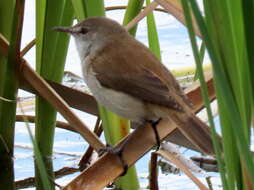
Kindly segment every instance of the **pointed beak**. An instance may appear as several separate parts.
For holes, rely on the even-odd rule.
[[[61,27],[54,27],[53,30],[61,32],[65,32],[71,34],[77,33],[76,32],[73,27],[63,27],[59,26]]]

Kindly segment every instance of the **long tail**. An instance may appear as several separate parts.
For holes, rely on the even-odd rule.
[[[193,143],[200,151],[207,154],[212,155],[214,154],[214,150],[212,142],[211,133],[209,127],[197,117],[192,113],[176,113],[176,112],[170,114],[170,119],[171,119],[178,125],[179,129],[183,134],[183,135],[187,137],[189,141]]]

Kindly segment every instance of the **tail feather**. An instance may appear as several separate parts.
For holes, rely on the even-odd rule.
[[[195,114],[189,113],[175,113],[174,115],[170,117],[179,127],[179,130],[187,137],[189,141],[193,143],[201,152],[212,155],[214,154],[214,150],[212,142],[211,133],[209,127],[197,117],[196,118]]]

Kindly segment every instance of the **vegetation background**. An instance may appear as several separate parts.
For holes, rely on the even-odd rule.
[[[197,75],[201,83],[203,95],[209,118],[209,122],[215,137],[215,129],[213,120],[201,65],[202,61],[196,41],[191,17],[195,18],[213,67],[214,81],[218,103],[223,141],[223,148],[219,147],[214,137],[216,155],[219,165],[223,189],[254,189],[254,164],[250,148],[252,127],[251,123],[253,116],[253,96],[254,78],[252,74],[254,70],[253,38],[254,0],[247,0],[203,1],[204,12],[201,12],[195,0],[165,0],[166,3],[182,3],[197,68]],[[0,156],[0,186],[6,189],[15,189],[14,183],[13,155],[16,109],[16,100],[20,79],[16,72],[17,65],[22,61],[19,55],[21,41],[24,0],[0,1],[0,27],[1,39],[5,39],[9,42],[8,55],[3,55],[6,48],[1,41],[0,70]],[[104,4],[103,0],[75,0],[71,1],[67,0],[56,1],[42,0],[37,0],[35,8],[36,12],[36,24],[35,29],[36,45],[35,60],[36,64],[35,69],[43,78],[57,82],[62,80],[69,41],[69,37],[63,34],[51,32],[54,26],[72,25],[74,19],[81,20],[90,16],[105,15]],[[36,122],[34,148],[36,168],[36,189],[54,189],[56,185],[51,182],[54,177],[52,159],[52,154],[54,139],[56,112],[52,105],[40,97],[36,97]],[[100,107],[100,114],[108,142],[114,143],[123,137],[118,131],[113,132],[118,124],[124,122],[124,126],[129,126],[129,122]],[[159,40],[153,15],[151,14],[147,18],[148,38],[148,44],[152,51],[160,58]],[[144,1],[129,0],[123,22],[124,26],[130,21],[141,11]],[[117,184],[123,189],[138,189],[138,184],[134,167],[126,177],[120,179]],[[133,28],[130,32],[134,36],[137,30]],[[149,5],[149,1],[144,2]]]

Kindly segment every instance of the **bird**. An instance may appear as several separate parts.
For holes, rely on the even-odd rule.
[[[178,127],[181,132],[202,152],[209,154],[213,154],[213,147],[209,127],[203,122],[193,113],[190,102],[183,92],[179,84],[172,74],[148,48],[128,33],[125,28],[115,21],[106,17],[90,17],[80,22],[73,26],[61,27],[56,27],[55,30],[68,33],[74,37],[76,48],[80,58],[82,71],[85,82],[91,91],[97,102],[113,112],[142,126],[146,122],[150,122],[155,128],[161,119],[171,119]]]

